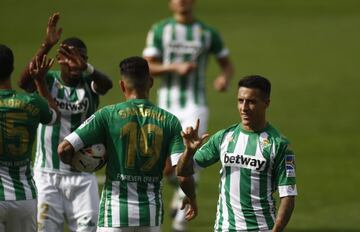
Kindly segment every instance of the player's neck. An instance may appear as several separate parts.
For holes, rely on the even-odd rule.
[[[265,120],[262,121],[257,123],[256,123],[252,125],[243,124],[242,127],[245,131],[252,132],[257,132],[262,131],[268,126],[268,122]]]
[[[10,77],[9,79],[1,81],[0,82],[0,89],[3,90],[11,90],[12,88]]]
[[[179,14],[174,14],[174,18],[176,22],[183,24],[187,24],[191,23],[195,21],[194,14],[193,16],[192,12],[187,12],[189,13]]]
[[[126,100],[141,99],[148,99],[149,97],[149,93],[139,92],[141,93],[134,91],[132,91],[125,94],[125,96]]]
[[[64,85],[65,84],[67,86],[76,87],[78,85],[79,81],[79,79],[72,78],[62,74],[61,77],[61,79]]]

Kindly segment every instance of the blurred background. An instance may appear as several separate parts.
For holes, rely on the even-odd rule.
[[[359,197],[360,183],[360,153],[358,147],[360,140],[359,126],[360,118],[359,64],[360,58],[360,1],[356,0],[222,0],[197,0],[195,11],[197,18],[218,29],[231,53],[231,57],[237,72],[232,81],[232,86],[226,94],[213,91],[212,82],[219,71],[212,57],[209,63],[207,89],[210,111],[209,130],[210,134],[239,121],[236,105],[237,82],[241,76],[251,74],[260,74],[272,80],[273,89],[268,119],[289,138],[296,153],[298,195],[294,213],[286,231],[297,232],[308,231],[351,232],[360,231],[360,201]],[[35,1],[15,0],[0,0],[0,41],[14,50],[16,67],[13,76],[13,83],[15,87],[21,71],[42,43],[48,18],[54,12],[61,12],[61,18],[59,24],[63,29],[63,38],[74,36],[82,38],[88,46],[89,62],[97,68],[111,76],[115,84],[113,89],[100,100],[102,106],[124,100],[117,84],[119,77],[118,65],[121,59],[134,55],[141,55],[145,42],[147,32],[153,23],[171,15],[167,0],[118,0],[96,1],[65,0],[61,1],[39,0]],[[215,165],[202,172],[198,191],[199,207],[199,216],[189,224],[189,231],[212,231],[215,218],[216,206],[218,194],[219,166]],[[170,231],[170,222],[166,203],[163,232]],[[169,201],[171,189],[165,184],[165,202]],[[156,98],[156,85],[152,92],[152,99]],[[51,56],[55,56],[56,49],[52,49]]]

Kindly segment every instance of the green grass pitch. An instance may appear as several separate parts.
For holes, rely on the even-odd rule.
[[[283,132],[292,142],[297,161],[297,175],[299,195],[296,202],[296,208],[287,230],[291,232],[324,231],[360,231],[359,217],[360,207],[359,193],[360,173],[357,166],[360,162],[360,153],[357,149],[360,139],[359,129],[360,115],[360,77],[359,73],[360,49],[360,2],[356,0],[273,0],[226,0],[222,1],[212,0],[196,2],[196,15],[202,20],[218,29],[231,52],[231,57],[236,69],[236,73],[230,90],[223,95],[212,90],[212,82],[218,71],[213,59],[209,62],[208,77],[208,89],[210,113],[209,132],[212,133],[240,120],[236,109],[236,86],[238,78],[247,74],[261,74],[271,79],[273,86],[272,100],[268,116],[269,120]],[[144,46],[146,34],[152,23],[170,15],[167,6],[167,1],[132,0],[86,1],[48,1],[2,0],[0,4],[0,42],[8,45],[15,51],[16,69],[13,76],[14,86],[22,68],[40,45],[43,38],[48,17],[53,12],[59,11],[61,15],[60,24],[63,28],[63,38],[75,35],[83,39],[88,46],[90,62],[113,78],[115,86],[101,101],[102,105],[124,100],[117,85],[118,77],[118,63],[122,58],[132,55],[140,55]],[[214,223],[218,186],[218,166],[216,165],[202,172],[199,190],[199,216],[189,224],[189,231],[211,231]],[[170,231],[169,217],[165,217],[163,231]],[[169,189],[165,189],[165,200],[169,200]],[[155,98],[155,89],[151,97]]]

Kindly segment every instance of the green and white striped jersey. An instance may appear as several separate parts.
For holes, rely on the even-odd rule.
[[[178,159],[184,149],[181,133],[182,128],[179,121],[175,116],[144,99],[135,99],[105,107],[98,111],[74,132],[65,138],[72,144],[76,151],[82,147],[86,147],[92,144],[101,143],[105,144],[107,157],[106,180],[101,197],[98,227],[159,226],[163,219],[163,208],[161,192],[161,182],[163,170],[167,157],[171,158],[173,165],[177,164]]]
[[[275,217],[275,203],[272,194],[278,189],[280,197],[297,195],[295,179],[295,162],[294,155],[289,146],[288,140],[281,135],[276,129],[269,124],[266,129],[260,132],[249,132],[242,129],[242,124],[237,124],[218,132],[210,138],[208,142],[201,147],[194,156],[195,164],[201,167],[206,167],[220,160],[221,164],[219,191],[220,189],[215,225],[215,231],[252,231],[271,230],[274,225]]]
[[[56,119],[56,114],[54,110],[50,109],[46,101],[36,94],[27,94],[17,93],[13,90],[0,90],[0,201],[36,199],[36,191],[31,166],[32,149],[35,137],[36,129],[39,123],[53,123]]]
[[[99,97],[92,89],[91,85],[92,82],[90,78],[82,77],[81,81],[76,87],[72,87],[64,85],[60,77],[61,73],[60,71],[49,71],[46,76],[47,83],[51,94],[54,98],[61,114],[60,120],[53,125],[48,125],[40,124],[38,128],[36,156],[34,168],[41,171],[63,173],[70,173],[74,170],[70,166],[60,161],[57,151],[58,144],[68,135],[78,127],[80,126],[82,122],[96,111],[99,103]]]
[[[175,73],[168,73],[162,77],[162,84],[158,91],[158,96],[159,106],[172,112],[188,107],[196,107],[200,105],[206,105],[205,82],[205,73],[209,54],[212,53],[218,58],[227,57],[229,52],[224,46],[221,38],[218,32],[212,28],[199,21],[188,24],[183,24],[176,22],[174,18],[169,18],[153,25],[147,37],[146,47],[143,52],[143,57],[156,57],[164,64],[188,62],[192,61],[197,63],[197,68],[186,76],[181,76]]]

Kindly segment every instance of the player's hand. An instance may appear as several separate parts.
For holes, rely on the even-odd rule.
[[[82,56],[80,52],[76,47],[67,45],[65,44],[61,44],[59,49],[58,51],[60,55],[57,56],[59,64],[67,65],[68,66],[70,70],[77,71],[84,71],[87,67],[87,63],[85,59]]]
[[[219,75],[214,81],[214,89],[217,91],[222,92],[227,90],[229,86],[229,80],[223,75]]]
[[[197,119],[197,120],[195,128],[191,127],[187,127],[184,132],[183,130],[181,133],[181,134],[183,138],[184,146],[185,144],[186,149],[194,151],[198,149],[203,143],[205,139],[209,137],[209,134],[205,134],[200,137],[199,138],[198,132],[200,123],[200,119]]]
[[[182,204],[180,208],[181,210],[185,209],[186,210],[185,214],[185,218],[188,222],[189,221],[193,219],[197,216],[198,212],[198,209],[196,199],[192,200],[186,196],[185,196],[182,202]]]
[[[46,34],[44,43],[48,46],[54,46],[60,39],[62,32],[62,28],[57,28],[57,24],[60,18],[60,14],[58,12],[53,14],[49,17],[48,24],[46,30]]]
[[[46,55],[43,55],[42,58],[38,56],[36,56],[34,60],[30,62],[29,67],[29,72],[31,77],[36,81],[44,81],[45,77],[45,75],[52,66],[54,62],[54,59],[50,58],[51,59],[47,59]]]
[[[197,65],[195,63],[191,62],[186,62],[184,63],[177,63],[173,64],[174,66],[175,72],[181,76],[184,76],[188,74],[195,69],[196,69]]]

